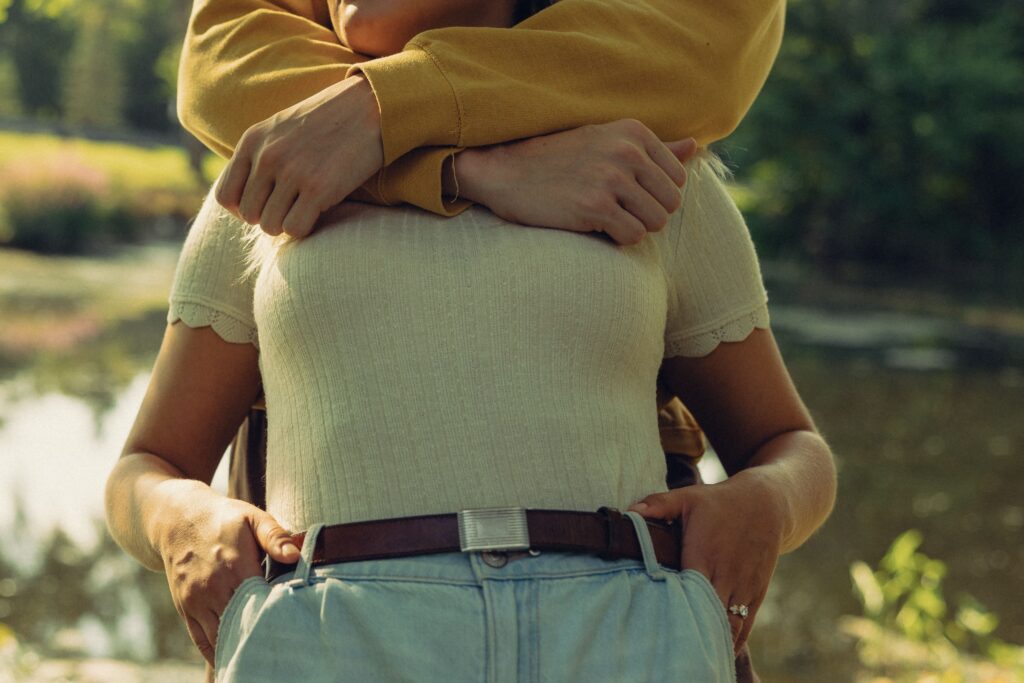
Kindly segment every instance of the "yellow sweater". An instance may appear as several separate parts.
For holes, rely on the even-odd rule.
[[[385,205],[406,202],[443,216],[454,216],[469,207],[469,201],[443,202],[441,176],[444,159],[466,147],[493,144],[621,118],[637,118],[665,141],[693,135],[702,146],[727,136],[743,117],[765,81],[782,39],[785,0],[560,0],[512,28],[456,27],[427,30],[411,40],[401,53],[371,60],[342,46],[333,30],[326,0],[195,0],[180,61],[177,108],[182,125],[220,156],[229,157],[245,129],[359,71],[367,77],[380,105],[385,167],[353,195],[354,199]]]

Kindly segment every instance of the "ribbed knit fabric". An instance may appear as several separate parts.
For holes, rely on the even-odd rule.
[[[691,161],[682,205],[665,228],[633,246],[620,247],[604,236],[513,225],[477,205],[448,220],[412,207],[385,208],[351,201],[339,206],[330,223],[307,238],[279,249],[254,278],[241,276],[246,253],[242,235],[252,228],[225,212],[209,194],[184,245],[171,295],[168,320],[210,325],[230,342],[247,340],[239,325],[257,331],[268,416],[267,508],[287,529],[298,532],[314,522],[334,523],[504,505],[589,510],[608,504],[622,509],[649,493],[665,490],[665,463],[656,420],[656,377],[663,355],[707,355],[721,340],[739,340],[768,323],[765,295],[754,249],[742,218],[708,164]]]

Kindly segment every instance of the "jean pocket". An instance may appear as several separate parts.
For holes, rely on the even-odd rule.
[[[231,640],[235,632],[241,607],[244,603],[244,599],[256,587],[263,585],[269,586],[262,575],[255,575],[243,579],[233,592],[221,615],[218,625],[214,656],[214,669],[217,673],[222,667],[222,660],[227,640]]]
[[[700,587],[705,594],[709,602],[709,606],[714,615],[730,651],[733,647],[732,629],[724,606],[717,592],[708,577],[698,570],[687,567],[676,575],[683,584],[688,580]]]

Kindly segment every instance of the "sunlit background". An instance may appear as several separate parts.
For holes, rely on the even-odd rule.
[[[790,0],[784,48],[762,95],[736,134],[716,147],[735,170],[734,195],[743,209],[762,255],[776,333],[800,390],[838,456],[839,500],[831,520],[799,551],[782,559],[752,639],[752,654],[765,682],[1024,681],[1024,225],[1024,5],[1018,0]],[[102,520],[102,490],[137,410],[163,331],[170,280],[187,224],[223,163],[183,132],[174,117],[175,77],[189,3],[168,0],[0,0],[0,681],[202,681],[202,665],[170,600],[165,578],[134,563],[108,538]]]

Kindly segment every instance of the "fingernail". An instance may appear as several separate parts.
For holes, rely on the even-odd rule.
[[[281,551],[283,555],[295,554],[299,554],[299,549],[294,544],[290,543],[284,543],[281,547]]]
[[[648,504],[640,502],[642,503],[637,503],[633,505],[628,509],[641,513],[648,509]]]

